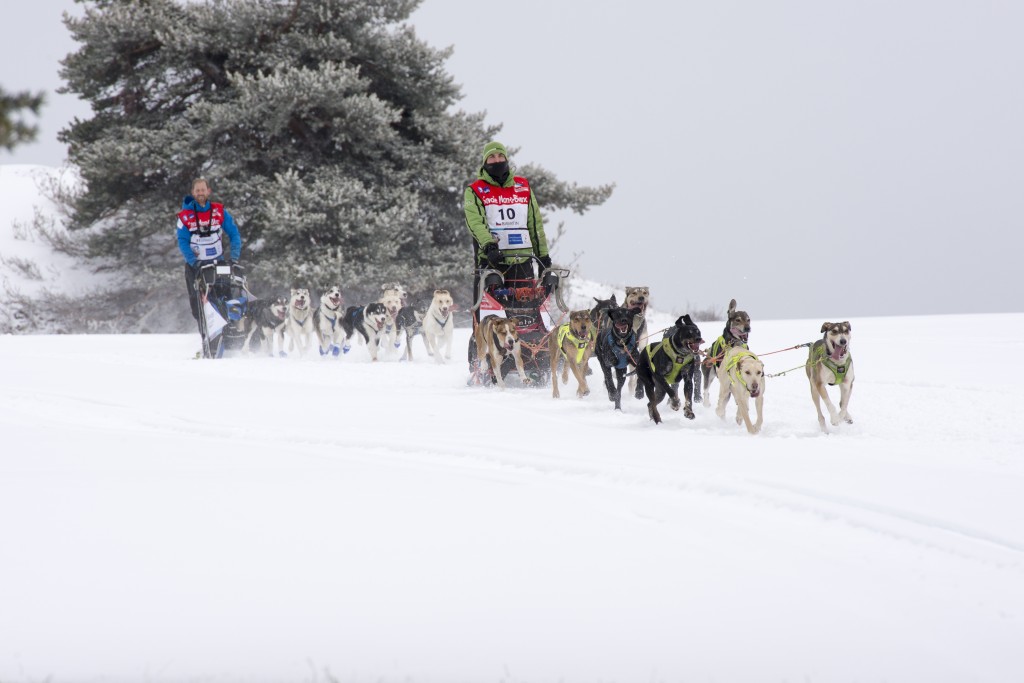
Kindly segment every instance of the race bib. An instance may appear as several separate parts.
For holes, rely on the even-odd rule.
[[[528,229],[492,229],[491,235],[496,239],[499,249],[506,250],[515,249],[532,248],[532,243]]]
[[[213,260],[219,258],[223,252],[222,244],[219,233],[215,233],[207,236],[201,236],[197,234],[193,234],[191,240],[192,250],[200,260]]]

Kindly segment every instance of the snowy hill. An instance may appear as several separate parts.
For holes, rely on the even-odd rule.
[[[1014,384],[963,361],[963,337],[1000,329],[993,353],[1013,359],[1024,347],[1024,314],[853,319],[857,385],[850,408],[856,422],[821,435],[802,370],[805,350],[783,350],[817,338],[821,320],[766,321],[754,317],[752,344],[769,371],[764,432],[754,438],[700,405],[692,422],[663,407],[665,423],[656,427],[632,397],[617,414],[606,399],[596,362],[588,398],[574,399],[574,379],[556,402],[547,388],[503,391],[466,387],[468,329],[457,329],[453,363],[437,366],[415,339],[416,361],[372,363],[361,346],[339,360],[255,358],[195,362],[196,335],[0,336],[0,658],[0,681],[565,681],[1010,681],[1024,678],[1024,528],[1024,423],[1016,415]],[[52,251],[32,226],[36,206],[47,229],[60,230],[59,216],[39,191],[62,178],[51,168],[0,166],[0,269],[8,295],[70,292],[104,283]],[[622,288],[575,279],[564,292],[571,307],[584,308]],[[17,308],[0,308],[0,329],[22,330]],[[707,341],[720,334],[723,321],[699,323]],[[650,312],[652,331],[670,324],[673,314]]]
[[[652,425],[642,403],[629,398],[616,414],[594,376],[590,397],[551,399],[549,389],[499,390],[466,387],[466,330],[457,330],[454,363],[436,366],[416,339],[416,361],[372,363],[360,346],[338,360],[246,358],[196,362],[194,335],[0,336],[0,424],[5,438],[0,460],[0,664],[1,681],[566,681],[852,681],[1005,682],[1024,678],[1024,496],[1024,425],[1017,415],[1014,386],[962,361],[963,336],[999,327],[998,357],[1024,352],[1024,314],[854,319],[853,353],[858,377],[850,408],[856,423],[820,434],[802,371],[767,380],[765,431],[755,437],[699,406],[693,422],[665,408],[665,424]],[[766,353],[815,338],[821,321],[757,321],[751,341],[773,374],[801,364],[804,351]],[[719,322],[701,324],[706,339],[722,328]]]

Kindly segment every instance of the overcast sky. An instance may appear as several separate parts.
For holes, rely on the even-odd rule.
[[[425,0],[411,20],[421,38],[436,47],[454,46],[448,70],[463,87],[462,107],[504,124],[501,141],[520,150],[512,162],[535,162],[579,184],[617,183],[611,200],[584,216],[566,215],[567,234],[555,248],[555,262],[576,261],[581,275],[612,284],[650,285],[655,305],[666,310],[725,306],[732,297],[755,318],[801,317],[843,319],[872,315],[1024,310],[1016,268],[1024,243],[1024,2],[982,0],[706,2],[575,0],[474,4],[444,0]],[[59,18],[62,10],[75,8],[72,0],[14,4],[4,9],[5,39],[0,45],[0,83],[8,90],[57,88],[57,60],[74,48]],[[0,155],[0,163],[60,164],[65,152],[54,137],[72,116],[88,117],[86,105],[52,93],[42,117],[40,142]]]

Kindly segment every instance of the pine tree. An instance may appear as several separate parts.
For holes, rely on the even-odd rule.
[[[28,124],[23,119],[21,115],[25,109],[37,116],[44,101],[43,93],[32,94],[26,91],[10,94],[0,87],[0,147],[11,151],[16,146],[20,144],[33,141],[38,133],[38,126]]]
[[[171,0],[107,0],[88,2],[84,17],[65,20],[80,48],[63,61],[66,89],[93,103],[93,118],[76,121],[61,134],[87,188],[73,203],[71,224],[99,267],[118,271],[125,284],[106,301],[110,312],[129,320],[158,305],[186,330],[187,308],[182,286],[182,260],[173,235],[174,214],[193,177],[205,177],[241,227],[253,290],[271,293],[297,283],[316,289],[339,280],[353,301],[376,294],[379,282],[401,280],[412,292],[469,286],[471,262],[470,239],[461,214],[461,192],[479,167],[479,149],[499,128],[485,125],[482,115],[451,111],[461,94],[443,65],[449,53],[427,46],[405,22],[418,0],[226,0],[185,4]],[[546,210],[569,208],[581,211],[606,199],[612,188],[570,188],[546,172],[534,184]],[[544,201],[548,186],[554,198]]]

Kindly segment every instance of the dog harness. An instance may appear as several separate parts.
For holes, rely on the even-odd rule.
[[[560,326],[558,331],[557,342],[563,356],[569,358],[564,350],[563,345],[564,340],[568,339],[577,349],[576,358],[576,364],[582,363],[586,348],[590,345],[591,337],[589,331],[585,338],[581,339],[572,334],[570,325],[567,323]]]
[[[607,346],[614,355],[615,363],[613,367],[617,369],[625,369],[635,356],[639,355],[636,351],[636,333],[631,330],[628,336],[621,341],[616,338],[612,330],[610,328],[606,335],[605,340]],[[632,357],[629,352],[630,348],[635,352]]]
[[[731,371],[736,368],[744,357],[749,357],[757,360],[756,355],[751,352],[745,350],[741,350],[734,354],[725,368],[725,372],[729,374],[731,384],[738,382],[749,392],[749,388],[740,375],[732,373]]]
[[[822,344],[815,349],[815,354],[816,358],[815,363],[823,365],[832,372],[834,378],[834,382],[829,382],[830,387],[838,384],[842,384],[845,379],[849,364],[852,358],[849,354],[841,365],[832,360],[826,353],[826,345]]]
[[[679,375],[685,367],[694,361],[695,356],[691,353],[681,354],[673,347],[669,338],[666,338],[659,342],[651,344],[647,348],[649,363],[652,373],[656,372],[654,361],[655,354],[660,350],[669,358],[673,365],[670,371],[665,377],[666,382],[673,385],[679,381]]]
[[[725,350],[731,346],[727,343],[723,334],[715,340],[710,348],[710,352],[709,355],[714,358],[717,358],[724,355]],[[742,342],[738,345],[747,350],[748,345]]]

